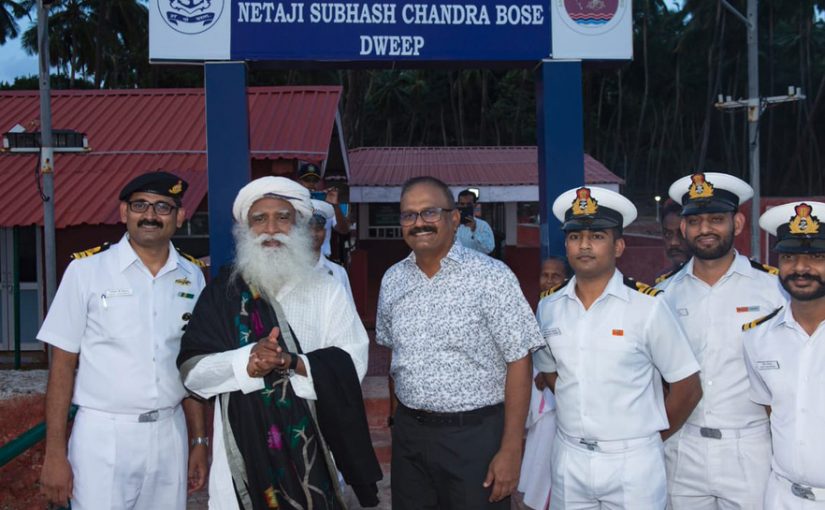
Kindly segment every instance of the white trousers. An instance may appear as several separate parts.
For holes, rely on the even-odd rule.
[[[119,415],[81,408],[76,415],[69,442],[68,458],[74,475],[71,510],[182,510],[186,508],[188,447],[186,425],[182,407],[162,413],[157,422],[138,423],[135,416]]]
[[[669,510],[763,510],[764,492],[770,471],[771,441],[768,425],[740,430],[735,437],[717,439],[700,436],[696,428],[686,425],[665,443],[668,478]]]
[[[768,510],[821,510],[825,509],[825,498],[818,494],[817,500],[813,501],[801,498],[793,494],[791,487],[791,483],[787,480],[780,478],[777,474],[772,472],[768,480],[767,488],[765,493],[764,508]]]
[[[550,510],[664,510],[666,502],[666,482],[662,440],[658,433],[647,438],[624,441],[601,442],[592,450],[559,430],[556,435],[552,456],[552,493],[550,501]]]
[[[551,459],[553,443],[556,433],[556,427],[555,412],[551,410],[543,413],[528,431],[525,446],[518,488],[524,495],[523,503],[531,509],[540,510],[546,510],[551,488]]]

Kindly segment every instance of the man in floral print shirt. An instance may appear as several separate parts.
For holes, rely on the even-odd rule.
[[[447,185],[431,176],[407,180],[401,192],[400,219],[403,235],[413,253],[387,271],[382,281],[376,325],[376,342],[393,349],[391,372],[399,405],[394,418],[392,464],[392,505],[395,510],[448,508],[463,509],[509,509],[509,496],[518,483],[524,425],[530,397],[531,373],[530,352],[543,345],[538,325],[513,273],[502,263],[454,242],[461,217]]]

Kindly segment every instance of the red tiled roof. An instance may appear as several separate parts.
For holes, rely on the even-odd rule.
[[[439,178],[449,185],[472,185],[491,186],[538,185],[537,150],[535,146],[519,147],[394,147],[386,148],[370,147],[354,149],[348,152],[351,173],[349,182],[350,186],[399,186],[408,179],[416,176],[429,175]],[[611,172],[600,162],[585,153],[585,179],[588,184],[624,184],[623,180]]]
[[[144,89],[132,90],[57,91],[52,92],[53,129],[70,129],[87,134],[91,151],[86,153],[56,153],[55,158],[55,200],[57,228],[81,224],[113,224],[118,222],[117,193],[126,182],[140,173],[161,168],[178,173],[191,184],[183,203],[192,213],[207,193],[206,164],[205,103],[203,89]],[[326,159],[342,88],[337,87],[265,87],[248,89],[251,157],[255,159],[295,158],[318,162]],[[36,153],[0,153],[0,194],[3,198],[3,206],[0,210],[0,226],[42,224],[42,204],[38,197],[34,173],[38,157]],[[37,91],[0,92],[0,132],[5,133],[18,123],[28,131],[39,131],[39,96]]]

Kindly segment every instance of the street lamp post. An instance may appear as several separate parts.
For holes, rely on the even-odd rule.
[[[43,183],[44,219],[45,284],[46,302],[47,311],[56,293],[56,260],[55,237],[54,198],[54,184],[53,177],[54,167],[50,97],[50,77],[48,21],[48,7],[55,0],[38,0],[37,6],[38,20],[39,85],[40,89],[40,132],[41,138],[40,165]]]
[[[661,196],[657,195],[653,197],[656,203],[656,218],[657,222],[661,222],[660,213],[660,208]]]

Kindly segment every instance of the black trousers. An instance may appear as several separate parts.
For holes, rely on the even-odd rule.
[[[498,406],[494,412],[481,418],[477,424],[451,425],[422,423],[400,405],[393,420],[392,443],[391,485],[393,510],[510,510],[510,497],[494,504],[488,501],[493,487],[486,488],[482,487],[490,462],[500,446],[504,422],[503,406]]]

